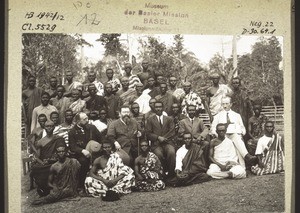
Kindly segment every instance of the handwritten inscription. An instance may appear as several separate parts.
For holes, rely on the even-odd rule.
[[[53,20],[58,20],[62,21],[65,20],[64,15],[62,15],[57,12],[42,12],[35,14],[37,13],[31,12],[29,12],[25,14],[25,18],[28,19],[36,18],[41,19],[50,20],[55,21]]]
[[[248,35],[255,34],[260,34],[271,35],[275,33],[276,29],[274,26],[274,23],[272,22],[251,21],[249,25],[249,28],[243,28],[242,35],[245,34],[250,34]]]
[[[99,14],[91,12],[92,13],[85,13],[82,15],[80,15],[80,18],[76,26],[78,26],[82,24],[87,25],[98,25],[101,23],[101,19]],[[85,12],[86,12],[88,8],[88,12],[92,7],[93,6],[91,2],[77,1],[73,3],[73,5],[76,9],[77,10],[81,11],[81,9]]]
[[[24,17],[26,20],[26,21],[21,27],[22,30],[25,31],[45,31],[52,32],[56,29],[57,25],[58,24],[54,24],[53,21],[63,21],[65,20],[65,16],[64,15],[59,13],[59,12],[34,12],[30,11],[32,12],[27,12]],[[32,20],[37,20],[45,22],[45,21],[49,23],[35,23],[29,22]]]

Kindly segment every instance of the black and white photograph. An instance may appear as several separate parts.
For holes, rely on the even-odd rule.
[[[22,79],[21,104],[21,145],[21,213],[46,212],[227,212],[285,212],[285,142],[284,75],[285,69],[284,36],[227,34],[222,35],[192,34],[78,33],[22,33],[21,40]]]

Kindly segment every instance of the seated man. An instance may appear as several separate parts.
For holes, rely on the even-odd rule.
[[[48,184],[52,189],[48,195],[33,201],[33,205],[43,204],[56,202],[65,198],[71,197],[75,197],[77,194],[78,176],[80,167],[80,163],[75,159],[66,157],[66,146],[64,142],[56,144],[56,153],[59,160],[51,166],[48,180]]]
[[[209,129],[204,125],[203,120],[197,117],[195,117],[196,111],[196,106],[192,105],[188,105],[190,106],[187,106],[187,111],[188,117],[184,119],[179,122],[179,128],[178,132],[180,137],[182,138],[182,135],[186,132],[191,133],[193,142],[197,143],[203,150],[207,165],[208,167],[208,161],[209,161],[208,157],[209,153],[209,146],[208,137]]]
[[[251,169],[252,172],[257,175],[261,175],[279,173],[284,171],[284,141],[282,136],[281,136],[277,133],[275,133],[274,126],[274,122],[268,120],[265,124],[265,135],[258,139],[257,147],[255,153],[258,158],[258,165],[252,166]]]
[[[163,169],[161,165],[161,163],[159,159],[154,153],[150,152],[150,147],[148,142],[143,140],[140,144],[140,149],[141,155],[138,156],[135,160],[135,165],[134,169],[136,177],[136,183],[135,190],[140,191],[157,191],[161,190],[165,188],[165,184],[162,180],[163,174]]]
[[[168,183],[173,186],[183,186],[200,183],[211,180],[211,178],[206,174],[207,168],[202,148],[198,145],[192,142],[192,137],[191,133],[187,133],[183,134],[184,145],[176,151],[176,166],[175,168],[176,176],[171,180]]]
[[[157,101],[154,105],[154,107],[156,114],[149,117],[146,123],[146,134],[147,138],[151,141],[151,147],[153,151],[159,158],[164,164],[163,166],[167,174],[168,172],[168,178],[172,178],[175,174],[174,170],[175,168],[175,154],[176,156],[174,141],[173,141],[175,134],[175,127],[172,119],[168,116],[163,115],[163,102]]]
[[[85,186],[86,192],[94,197],[102,197],[103,200],[108,200],[112,201],[114,200],[118,200],[120,195],[127,194],[131,193],[131,187],[135,185],[135,181],[133,171],[130,167],[124,165],[121,159],[117,153],[112,153],[113,144],[106,139],[104,139],[102,145],[103,155],[98,158],[94,161],[88,177],[86,178],[85,182]]]
[[[36,147],[36,142],[40,139],[42,138],[42,134],[45,126],[45,122],[47,121],[47,118],[45,114],[40,114],[38,117],[38,122],[40,125],[40,126],[35,128],[27,138],[29,151],[30,154],[37,153]]]
[[[55,152],[56,144],[59,143],[65,143],[64,139],[61,137],[54,135],[53,134],[54,129],[55,127],[53,122],[51,121],[46,121],[45,126],[45,128],[47,135],[39,140],[36,144],[37,153],[34,156],[34,161],[32,164],[32,170],[30,175],[33,179],[37,186],[37,191],[40,196],[44,196],[50,193],[50,189],[48,185],[48,178],[51,165],[56,162]]]
[[[220,123],[216,126],[216,130],[218,137],[212,140],[210,146],[210,159],[212,163],[210,165],[207,174],[211,176],[216,179],[231,178],[236,178],[234,179],[242,178],[246,178],[246,172],[245,167],[240,164],[236,149],[233,142],[229,138],[225,137],[227,129],[226,124]]]

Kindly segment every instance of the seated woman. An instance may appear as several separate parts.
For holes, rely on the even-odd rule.
[[[131,193],[131,187],[135,185],[135,179],[133,171],[130,167],[124,165],[122,160],[118,154],[112,151],[113,146],[111,142],[106,139],[104,139],[102,143],[102,148],[103,152],[101,156],[95,159],[94,161],[88,177],[85,180],[85,187],[87,194],[96,197],[102,197],[103,200],[108,201],[112,201],[120,199],[120,195]]]
[[[56,158],[55,151],[56,144],[59,142],[64,142],[64,139],[61,137],[53,135],[53,132],[55,127],[53,122],[51,121],[46,121],[45,126],[45,128],[47,135],[39,140],[36,144],[36,148],[37,152],[34,156],[34,162],[32,163],[32,167],[31,176],[37,186],[37,191],[40,196],[44,196],[50,193],[50,188],[48,185],[48,180],[49,172],[51,165],[57,161]]]
[[[258,164],[254,166],[251,167],[251,171],[255,174],[257,175],[261,175],[279,173],[284,171],[284,142],[283,137],[276,133],[275,134],[274,127],[274,122],[268,120],[265,124],[265,135],[258,139],[257,147],[255,153],[258,158]]]
[[[161,165],[161,163],[159,159],[154,153],[150,152],[150,147],[147,141],[142,141],[140,144],[140,148],[141,154],[135,160],[135,167],[134,167],[136,178],[136,185],[135,190],[138,191],[157,191],[161,190],[165,188],[165,184],[162,180],[163,173],[163,169]]]

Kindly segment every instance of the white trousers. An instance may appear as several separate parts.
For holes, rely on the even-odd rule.
[[[207,169],[207,174],[213,178],[218,179],[222,179],[227,177],[224,176],[224,172],[222,172],[220,167],[218,165],[214,164],[210,164],[208,171]],[[235,179],[247,178],[246,177],[246,172],[245,168],[240,165],[235,165],[228,171],[232,172],[234,180]]]

